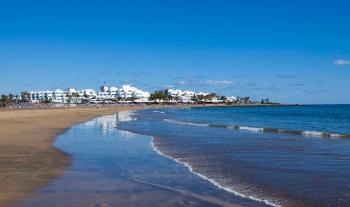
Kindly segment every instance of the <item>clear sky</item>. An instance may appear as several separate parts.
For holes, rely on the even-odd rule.
[[[350,0],[283,0],[158,0],[90,1],[86,0],[76,1],[52,0],[34,1],[0,0],[0,93],[18,93],[24,90],[34,90],[71,87],[96,89],[105,82],[117,86],[125,82],[150,91],[168,87],[214,92],[225,95],[244,96],[248,95],[257,99],[268,97],[272,100],[287,103],[350,103]]]

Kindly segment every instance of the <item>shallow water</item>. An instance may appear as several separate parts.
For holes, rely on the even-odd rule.
[[[38,191],[34,196],[27,199],[17,205],[19,207],[49,207],[112,206],[218,206],[266,206],[247,199],[242,199],[215,186],[206,180],[190,172],[187,168],[171,159],[160,155],[152,148],[151,137],[132,133],[117,129],[117,124],[124,121],[130,121],[129,112],[121,112],[116,115],[104,116],[73,127],[56,139],[55,146],[72,156],[72,163],[62,176]]]
[[[177,160],[190,168],[199,175],[226,190],[254,200],[262,201],[279,206],[350,206],[350,140],[336,136],[325,136],[325,134],[338,134],[343,135],[350,134],[350,105],[321,105],[319,106],[285,107],[253,107],[173,109],[151,109],[137,112],[132,116],[136,119],[118,124],[118,128],[155,137],[154,142],[156,148],[165,155]],[[305,132],[303,133],[281,133],[282,130],[293,132]],[[278,129],[278,131],[262,129]],[[226,126],[241,126],[231,128]]]

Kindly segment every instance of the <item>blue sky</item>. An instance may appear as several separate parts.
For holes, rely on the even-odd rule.
[[[96,89],[105,82],[111,85],[118,85],[128,83],[147,90],[153,90],[168,87],[216,92],[225,95],[244,96],[248,95],[258,99],[268,97],[273,100],[288,103],[350,103],[350,1],[342,0],[325,1],[233,0],[172,0],[78,1],[18,1],[0,1],[0,93],[18,93],[24,90],[31,90],[74,87]]]

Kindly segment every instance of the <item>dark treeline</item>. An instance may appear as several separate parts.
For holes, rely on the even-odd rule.
[[[0,98],[0,107],[6,107],[11,105],[18,104],[20,101],[20,97],[18,95],[8,94],[9,95],[2,94]]]

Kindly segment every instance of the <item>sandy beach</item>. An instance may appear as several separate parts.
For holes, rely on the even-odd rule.
[[[135,109],[139,107],[133,107],[121,106],[119,107],[109,107],[97,109],[95,108],[76,108],[46,109],[4,110],[0,112],[0,164],[1,168],[0,175],[0,184],[1,188],[0,197],[0,206],[8,206],[32,194],[34,190],[46,184],[61,174],[69,164],[70,160],[69,156],[52,147],[52,142],[58,134],[60,134],[73,125],[83,122],[98,116],[115,113],[122,110]]]

